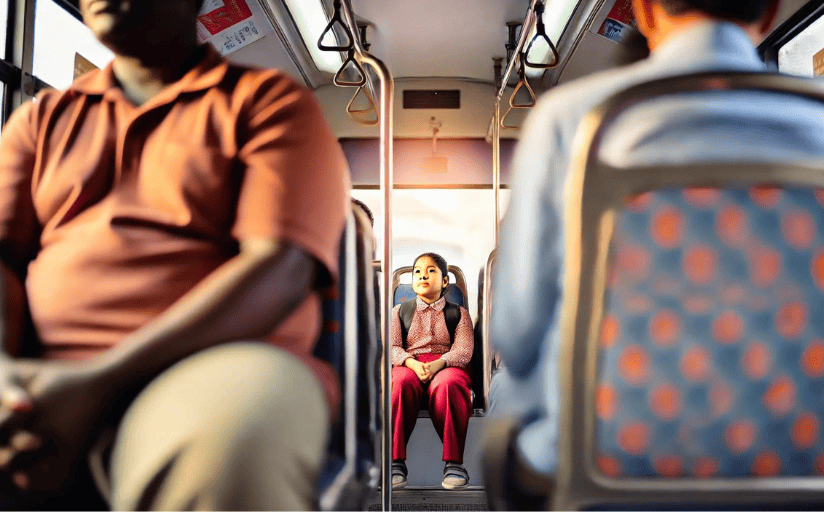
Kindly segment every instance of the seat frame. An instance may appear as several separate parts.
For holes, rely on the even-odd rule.
[[[605,304],[609,252],[616,221],[628,198],[642,192],[669,187],[724,187],[768,184],[824,188],[824,159],[784,164],[759,162],[735,163],[731,162],[613,168],[599,159],[600,146],[608,129],[619,115],[640,102],[668,95],[699,92],[752,90],[787,94],[824,103],[824,90],[819,83],[810,80],[764,73],[703,73],[658,80],[635,86],[606,100],[588,114],[580,126],[576,139],[581,150],[574,157],[567,188],[569,201],[566,216],[566,262],[559,372],[562,408],[558,448],[558,466],[552,508],[570,510],[599,505],[630,505],[703,504],[778,505],[784,503],[821,503],[824,498],[824,479],[816,477],[699,478],[610,478],[600,473],[595,463],[595,399],[600,343],[600,330]]]
[[[448,272],[453,274],[455,277],[455,283],[450,283],[449,286],[455,285],[460,289],[463,294],[464,300],[464,307],[468,310],[469,298],[467,292],[466,279],[464,273],[459,267],[452,265],[448,265]],[[392,297],[394,298],[395,291],[400,284],[400,282],[402,275],[413,272],[413,266],[404,266],[397,269],[393,272],[392,283]]]
[[[483,369],[483,378],[484,408],[488,411],[490,406],[489,397],[491,385],[493,358],[493,350],[490,337],[490,331],[492,308],[492,275],[494,262],[497,254],[497,247],[489,255],[485,266],[482,272],[483,280],[483,290],[479,289],[479,314],[481,318],[481,329],[483,353],[482,361]]]
[[[321,510],[357,510],[362,507],[369,490],[377,489],[379,472],[377,459],[368,461],[369,466],[363,475],[359,474],[364,468],[359,468],[358,431],[359,400],[368,400],[370,404],[369,428],[374,445],[373,454],[380,454],[380,443],[377,406],[378,383],[369,378],[368,397],[358,396],[358,377],[361,372],[368,372],[369,368],[359,368],[359,353],[366,349],[370,351],[365,359],[378,361],[378,347],[374,299],[374,289],[371,242],[364,239],[359,240],[360,233],[367,233],[371,239],[371,226],[365,215],[357,208],[352,208],[346,216],[346,224],[341,243],[344,255],[341,288],[343,301],[342,308],[342,333],[345,371],[341,378],[342,395],[339,428],[342,432],[344,463],[330,483],[321,490],[318,501]],[[359,308],[365,308],[366,315],[359,315]],[[369,325],[361,326],[358,321],[364,321]],[[369,339],[361,339],[364,335]]]

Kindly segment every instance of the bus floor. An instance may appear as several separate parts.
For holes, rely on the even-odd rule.
[[[469,486],[462,490],[446,490],[440,485],[443,477],[442,445],[428,417],[420,417],[407,447],[408,484],[405,488],[392,490],[392,510],[436,510],[463,511],[488,510],[487,498],[484,488],[481,466],[481,437],[486,417],[474,415],[469,422],[464,458],[464,464],[470,476]],[[380,492],[375,492],[369,501],[368,510],[381,510]]]

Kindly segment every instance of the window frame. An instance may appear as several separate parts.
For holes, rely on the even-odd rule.
[[[824,16],[824,0],[810,0],[789,18],[772,32],[757,48],[760,56],[772,69],[778,70],[778,55],[780,48],[790,41],[796,36],[802,32],[814,22]]]
[[[34,48],[34,19],[37,0],[8,0],[8,5],[5,54],[0,56],[0,82],[5,85],[5,93],[0,98],[0,126],[5,125],[13,110],[45,88],[51,86],[38,77],[31,74]],[[77,7],[69,0],[38,0],[46,2],[52,2],[82,22],[82,17]]]
[[[0,81],[4,86],[4,94],[0,95],[0,127],[4,125],[12,110],[14,94],[15,90],[19,88],[22,78],[21,69],[13,64],[13,59],[14,45],[17,26],[15,14],[17,10],[16,5],[18,0],[8,0],[6,14],[7,18],[5,40],[5,51],[3,55],[0,55]]]
[[[73,3],[68,0],[50,0],[62,8],[77,19],[82,22],[82,18],[81,14],[79,10]]]

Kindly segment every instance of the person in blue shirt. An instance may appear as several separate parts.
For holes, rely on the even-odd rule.
[[[493,283],[494,307],[491,318],[491,340],[508,367],[491,386],[492,416],[517,418],[518,424],[509,447],[517,470],[501,465],[501,474],[487,473],[487,479],[506,495],[520,497],[517,507],[542,506],[550,476],[556,472],[560,409],[558,373],[559,313],[563,298],[565,186],[572,156],[578,149],[573,141],[580,122],[587,112],[610,96],[633,85],[658,78],[707,71],[768,71],[753,47],[771,30],[781,0],[632,0],[639,29],[648,41],[652,56],[634,64],[602,72],[555,88],[542,97],[526,120],[513,162],[512,195],[503,223],[496,273],[500,278]],[[820,125],[824,110],[816,103],[749,91],[656,100],[634,108],[617,120],[602,144],[602,159],[613,166],[737,159],[744,155],[783,161],[812,154],[824,155],[824,137]],[[702,120],[719,115],[737,122],[716,122],[707,127]],[[747,126],[745,137],[740,135],[741,126]],[[786,128],[775,132],[776,122]]]

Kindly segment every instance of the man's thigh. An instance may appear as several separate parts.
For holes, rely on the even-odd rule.
[[[303,363],[283,350],[259,343],[232,343],[203,351],[175,365],[153,381],[132,404],[121,423],[113,451],[111,468],[112,506],[117,509],[154,508],[259,508],[304,507],[313,494],[314,481],[324,457],[330,420],[328,408],[321,385]],[[283,479],[294,479],[289,489],[276,490]],[[280,495],[293,502],[269,503]]]

